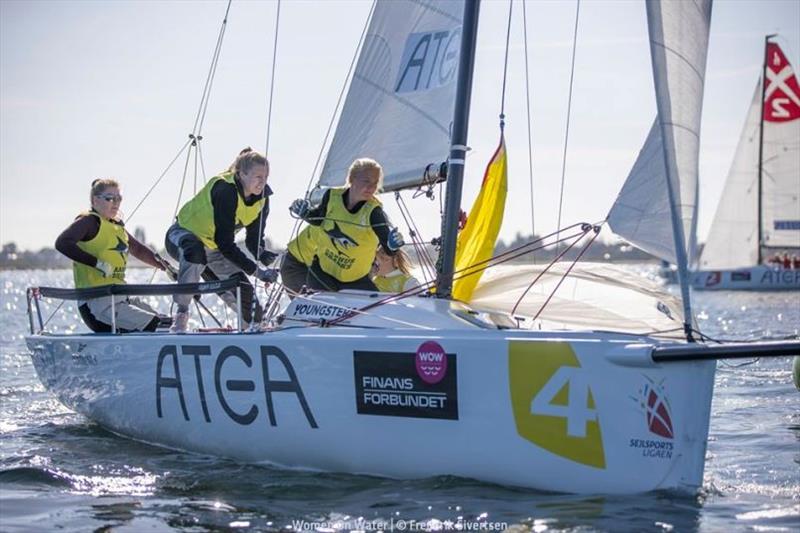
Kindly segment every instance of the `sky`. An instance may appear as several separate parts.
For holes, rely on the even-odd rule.
[[[124,199],[121,211],[129,215],[184,145],[193,126],[227,1],[24,1],[0,0],[0,243],[14,242],[25,250],[52,246],[57,235],[88,205],[89,185],[97,177],[114,177],[121,182]],[[604,219],[638,154],[656,112],[644,1],[582,0],[580,7],[562,217],[563,224]],[[329,124],[370,7],[367,0],[283,0],[281,7],[268,157],[271,163],[272,210],[265,234],[280,248],[288,242],[294,225],[287,212],[291,200],[305,195]],[[800,0],[717,0],[713,7],[701,134],[699,238],[703,241],[715,210],[761,67],[765,34],[779,33],[779,43],[796,69],[800,61]],[[207,178],[227,167],[243,146],[265,151],[277,2],[233,1],[203,128],[202,153]],[[555,230],[559,205],[576,3],[570,0],[530,0],[526,3],[532,137],[533,229],[539,234]],[[484,0],[481,11],[463,204],[468,211],[497,142],[508,1]],[[501,236],[506,241],[532,230],[523,40],[522,3],[514,2],[506,102],[506,135],[509,158],[509,196]],[[143,226],[148,241],[163,247],[163,236],[174,216],[186,163],[181,157],[127,222],[130,231]],[[426,240],[439,234],[439,202],[405,197]],[[190,160],[181,201],[204,181]],[[390,217],[407,233],[392,196],[383,199]]]

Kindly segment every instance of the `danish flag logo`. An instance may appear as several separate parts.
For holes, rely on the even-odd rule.
[[[767,43],[766,75],[767,83],[764,95],[764,120],[771,122],[785,122],[800,118],[800,87],[791,66],[777,43]]]
[[[644,392],[646,399],[646,412],[648,427],[651,432],[665,438],[673,439],[673,429],[668,405],[663,395],[663,391],[656,391],[654,387],[646,384]]]
[[[638,398],[633,397],[644,412],[646,419],[648,430],[654,434],[667,439],[672,439],[674,434],[669,403],[667,399],[663,383],[657,384],[649,377],[645,376],[647,380],[643,387],[639,389],[639,393]]]

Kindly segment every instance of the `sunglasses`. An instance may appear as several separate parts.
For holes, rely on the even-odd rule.
[[[95,195],[95,196],[104,200],[107,202],[114,202],[121,203],[122,199],[121,195],[99,194],[97,195]]]

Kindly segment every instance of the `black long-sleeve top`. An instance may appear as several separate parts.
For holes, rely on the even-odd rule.
[[[372,211],[370,215],[370,225],[377,236],[381,246],[390,256],[396,253],[390,250],[388,243],[388,236],[392,226],[387,216],[381,206],[377,206]],[[328,203],[330,199],[330,188],[323,195],[321,203],[309,211],[304,218],[310,224],[318,226],[324,221],[327,211]],[[358,212],[366,202],[362,201],[355,204],[353,208],[347,210],[352,214]],[[349,199],[349,188],[341,195],[346,209]]]
[[[246,256],[235,243],[235,233],[241,227],[236,227],[235,216],[239,193],[244,199],[244,203],[249,206],[264,198],[265,202],[260,216],[245,227],[246,235],[245,241],[246,247],[253,257],[258,259],[259,245],[259,235],[263,236],[264,227],[270,211],[269,198],[273,191],[267,184],[262,194],[245,196],[243,189],[238,180],[234,180],[234,184],[220,180],[212,186],[211,195],[215,228],[214,241],[222,255],[250,275],[254,274],[257,267],[256,263]]]
[[[60,234],[55,243],[55,248],[61,253],[73,261],[95,268],[99,259],[78,247],[78,242],[84,242],[89,241],[96,237],[100,229],[100,220],[94,216],[80,216]],[[151,266],[161,268],[152,250],[128,233],[128,242],[130,254]]]

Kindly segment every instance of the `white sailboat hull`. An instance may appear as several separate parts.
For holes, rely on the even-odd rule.
[[[776,268],[764,265],[728,270],[718,270],[698,271],[693,274],[692,285],[695,290],[744,290],[767,291],[795,291],[800,290],[800,270]]]
[[[400,478],[455,475],[504,484],[571,493],[633,493],[662,489],[695,490],[702,482],[715,362],[653,364],[649,350],[657,340],[616,334],[473,329],[425,331],[311,327],[255,334],[147,334],[66,336],[32,335],[27,340],[40,381],[64,404],[115,433],[157,445],[251,462],[327,471],[371,474]],[[423,381],[418,355],[436,344],[446,353],[446,363],[434,368],[436,384]]]

